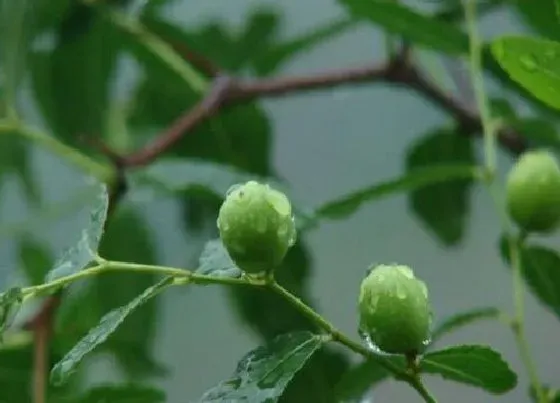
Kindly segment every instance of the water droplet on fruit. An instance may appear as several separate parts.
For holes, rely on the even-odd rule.
[[[384,351],[375,343],[373,341],[368,333],[364,332],[360,332],[360,336],[364,341],[369,350],[377,354],[385,356],[392,356],[396,354],[391,354]]]
[[[231,186],[230,186],[226,192],[226,197],[230,195],[241,187],[242,187],[242,184],[235,184]]]

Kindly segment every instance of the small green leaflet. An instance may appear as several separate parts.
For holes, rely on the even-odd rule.
[[[10,320],[14,317],[20,305],[23,298],[22,292],[21,288],[17,287],[13,287],[0,294],[0,342],[2,341],[2,337],[4,332],[10,324]]]
[[[66,381],[67,379],[85,356],[98,346],[106,341],[108,337],[112,334],[125,319],[129,315],[172,283],[173,279],[171,277],[167,277],[156,284],[148,288],[140,295],[126,305],[116,309],[103,316],[98,325],[89,331],[87,335],[80,340],[64,357],[54,367],[51,372],[51,381],[55,384],[60,384]]]
[[[364,203],[374,201],[378,199],[398,193],[412,191],[428,186],[442,183],[459,179],[470,179],[480,176],[480,171],[476,166],[466,165],[453,165],[441,165],[411,170],[409,173],[399,178],[376,184],[372,186],[352,193],[339,199],[325,203],[316,210],[315,215],[319,217],[338,218],[343,218],[348,216],[358,210]]]
[[[89,223],[87,224],[86,228],[82,230],[81,237],[77,244],[66,250],[62,255],[55,263],[53,268],[47,275],[45,281],[50,282],[59,278],[70,275],[79,271],[86,267],[95,258],[103,232],[106,219],[109,201],[107,189],[104,185],[99,185],[99,191],[96,196],[94,205],[90,213]]]
[[[166,394],[162,391],[148,386],[129,384],[131,385],[105,385],[97,386],[89,391],[82,397],[77,400],[73,398],[72,403],[100,403],[104,402],[117,403],[165,403],[166,399]]]
[[[558,66],[560,66],[560,43],[550,40],[516,36],[497,38],[491,46],[492,53],[499,64],[511,78],[538,99],[553,108],[560,109],[560,76]]]
[[[484,308],[479,308],[469,311],[457,314],[450,317],[437,326],[432,333],[432,344],[443,336],[462,327],[477,321],[485,319],[497,318],[501,312],[497,308],[489,307]]]
[[[497,352],[493,351],[490,347],[477,345],[461,345],[429,353],[424,356],[420,364],[422,373],[438,374],[447,379],[475,386],[494,394],[502,394],[507,392],[514,388],[517,384],[517,376]]]
[[[227,402],[270,403],[278,401],[290,381],[309,359],[326,341],[323,337],[306,331],[283,334],[277,337],[267,345],[259,347],[245,355],[239,363],[235,372],[229,380],[221,383],[204,394],[198,403]]]
[[[418,13],[412,9],[403,5],[385,0],[339,0],[354,16],[368,20],[392,33],[397,34],[410,41],[428,48],[451,54],[463,54],[468,52],[468,36],[454,26],[425,15]]]
[[[199,265],[196,272],[200,274],[210,275],[220,277],[241,277],[242,271],[235,264],[228,253],[225,247],[220,239],[214,239],[207,242],[199,258]]]

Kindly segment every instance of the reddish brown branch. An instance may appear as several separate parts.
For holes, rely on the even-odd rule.
[[[193,130],[196,126],[214,114],[220,107],[235,84],[231,78],[224,76],[220,76],[215,79],[212,87],[208,94],[195,106],[188,110],[173,123],[166,131],[161,134],[150,144],[139,151],[131,154],[123,159],[124,166],[129,167],[143,166],[148,164],[179,141],[182,136],[186,133]]]
[[[229,78],[225,81],[221,78],[216,79],[208,95],[194,107],[188,110],[181,116],[164,132],[157,136],[153,142],[124,158],[122,163],[127,167],[136,167],[148,164],[173,146],[185,135],[190,132],[198,125],[218,113],[221,108],[235,103],[265,97],[276,97],[310,90],[327,89],[342,85],[382,81],[412,89],[450,114],[458,123],[463,135],[481,135],[481,122],[479,116],[464,106],[456,99],[442,91],[423,76],[408,60],[407,54],[404,53],[393,61],[387,64],[353,68],[306,76],[255,80],[246,82],[238,82]],[[526,149],[527,145],[522,136],[510,129],[501,129],[498,134],[500,144],[516,155]]]
[[[32,331],[34,336],[34,350],[33,354],[34,360],[32,379],[33,403],[45,403],[47,394],[47,376],[50,367],[49,356],[49,343],[54,321],[54,315],[60,303],[61,294],[58,293],[47,298],[34,318],[25,324],[25,328]]]

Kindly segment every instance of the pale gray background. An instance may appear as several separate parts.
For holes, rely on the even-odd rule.
[[[323,224],[308,235],[315,265],[312,293],[320,311],[349,334],[355,334],[357,289],[366,268],[371,262],[399,262],[410,265],[428,283],[437,320],[460,310],[491,305],[511,311],[511,280],[497,253],[495,245],[499,232],[499,223],[484,188],[477,187],[472,198],[472,216],[466,239],[460,249],[443,250],[407,211],[405,197],[399,196],[365,206],[349,220]],[[273,160],[277,169],[292,185],[298,198],[312,205],[401,173],[406,145],[425,131],[448,122],[448,118],[422,99],[405,90],[396,90],[383,85],[365,85],[360,88],[344,88],[265,102],[275,129]],[[243,328],[227,308],[228,302],[220,288],[192,289],[185,291],[178,290],[164,295],[157,356],[172,368],[174,375],[161,383],[168,393],[170,403],[185,403],[230,374],[239,358],[257,344],[257,339]],[[221,18],[235,30],[254,6],[270,6],[283,11],[284,19],[283,34],[290,36],[340,17],[343,10],[332,0],[287,0],[281,1],[233,0],[185,1],[167,8],[168,18],[187,25],[197,24],[211,17]],[[486,343],[495,346],[521,375],[519,388],[503,397],[495,397],[473,388],[428,377],[428,383],[440,402],[527,402],[527,382],[510,331],[497,323],[481,323],[446,338],[441,344],[468,343]],[[299,56],[283,68],[281,74],[296,74],[347,66],[358,66],[383,57],[383,39],[376,29],[362,25]],[[558,385],[559,357],[557,350],[560,328],[555,317],[544,310],[529,296],[527,300],[527,324],[532,350],[543,380]],[[182,231],[176,218],[177,208],[172,201],[141,203],[154,227],[162,264],[181,265],[186,261],[185,254],[198,248]],[[15,181],[7,180],[2,191],[0,222],[4,227],[0,244],[0,281],[16,281],[13,269],[17,265],[13,239],[16,224],[34,217],[21,200],[21,190]],[[79,188],[82,178],[59,160],[39,150],[35,156],[35,168],[49,201],[63,201]],[[85,217],[84,213],[63,217],[40,231],[41,236],[58,250],[74,240]],[[375,402],[415,402],[420,400],[407,386],[390,381],[383,384],[376,392]],[[517,31],[519,27],[512,15],[500,14],[483,20],[484,33],[491,34]],[[134,80],[134,66],[125,59],[118,89],[125,90]],[[101,362],[91,368],[96,380],[103,381],[111,364]],[[508,169],[510,159],[501,153],[500,164],[502,173]],[[29,115],[38,125],[42,122],[30,106]],[[559,245],[557,237],[549,243]]]

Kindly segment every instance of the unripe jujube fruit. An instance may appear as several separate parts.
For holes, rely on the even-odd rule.
[[[296,230],[290,202],[284,194],[272,188],[268,185],[250,181],[242,185],[236,185],[230,189],[220,209],[217,224],[223,244],[234,261],[241,269],[249,273],[258,273],[272,270],[281,263],[289,248],[294,244],[296,236]]]
[[[508,211],[511,217],[519,227],[528,232],[549,232],[556,228],[560,222],[560,167],[552,154],[543,150],[525,152],[518,160],[509,173],[506,189]]]
[[[423,282],[415,277],[413,272],[409,267],[401,265],[378,265],[370,271],[366,278],[362,281],[359,298],[360,330],[376,346],[383,352],[396,354],[421,353],[425,348],[430,336],[432,315],[426,286]]]

